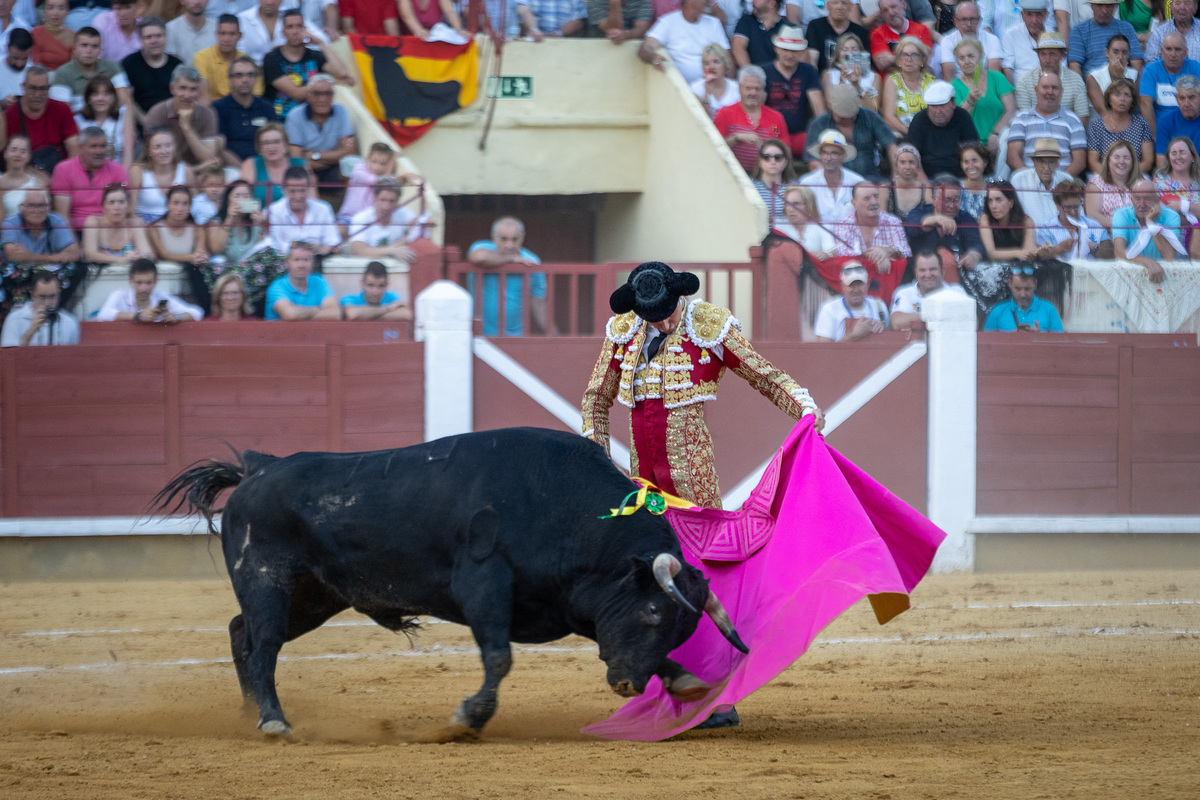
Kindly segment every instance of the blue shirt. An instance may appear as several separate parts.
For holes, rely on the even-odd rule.
[[[1143,61],[1142,50],[1135,30],[1129,22],[1115,18],[1108,26],[1100,26],[1093,20],[1086,20],[1070,30],[1068,53],[1068,63],[1082,63],[1082,74],[1086,76],[1094,70],[1107,64],[1106,50],[1108,39],[1117,34],[1122,34],[1128,39],[1131,51],[1130,61]]]
[[[1188,58],[1184,58],[1179,74],[1172,75],[1168,73],[1162,61],[1158,60],[1146,65],[1140,79],[1139,95],[1153,99],[1155,118],[1178,106],[1175,97],[1175,83],[1183,75],[1191,75],[1200,77],[1200,63]]]
[[[212,102],[212,108],[217,114],[219,132],[226,137],[226,147],[242,160],[256,156],[255,137],[259,129],[269,122],[279,121],[272,104],[260,97],[254,96],[248,108],[244,107],[234,99],[231,94]]]
[[[61,252],[76,242],[75,238],[68,224],[56,214],[51,212],[41,228],[33,231],[28,230],[23,219],[19,213],[7,218],[3,222],[3,231],[0,237],[0,245],[12,243],[21,245],[33,255],[48,255]]]
[[[523,315],[522,290],[525,276],[508,274],[505,284],[505,336],[521,336],[523,332]],[[499,275],[483,275],[483,332],[485,336],[498,336]],[[529,293],[532,298],[544,299],[548,293],[545,273],[531,273]],[[490,240],[480,240],[471,245],[468,255],[482,249],[497,253],[496,244]],[[540,259],[526,248],[520,248],[520,258],[540,265]],[[474,276],[468,275],[467,289],[475,297]]]
[[[517,0],[516,5],[526,5],[534,15],[539,30],[545,33],[559,33],[566,23],[576,20],[583,20],[587,18],[587,9],[585,0]]]
[[[1134,242],[1142,230],[1142,226],[1138,224],[1135,209],[1131,206],[1126,206],[1117,210],[1112,217],[1112,239],[1124,238],[1126,249]],[[1181,229],[1181,218],[1179,214],[1166,206],[1162,206],[1162,213],[1154,221],[1166,228],[1172,229],[1175,234],[1182,242]],[[1139,255],[1144,256],[1157,260],[1164,257],[1158,250],[1152,237],[1149,242]]]
[[[369,305],[366,300],[362,292],[356,295],[352,295],[341,298],[340,306],[349,306],[364,307]],[[390,291],[386,291],[382,297],[379,305],[385,305],[396,302],[400,299],[398,295]]]
[[[322,125],[313,116],[309,103],[303,103],[294,107],[286,116],[285,127],[289,143],[300,147],[304,150],[315,152],[336,150],[342,137],[355,135],[355,131],[345,107],[336,103],[332,104],[329,116]]]
[[[1059,315],[1053,304],[1034,296],[1028,310],[1023,311],[1011,299],[996,306],[990,311],[984,327],[984,331],[1016,331],[1018,323],[1024,325],[1032,325],[1036,322],[1042,332],[1063,332],[1063,326]]]
[[[280,319],[274,308],[275,303],[280,300],[286,300],[297,306],[312,307],[319,307],[324,299],[336,295],[328,283],[321,275],[309,275],[304,293],[299,291],[291,284],[287,275],[283,275],[273,281],[267,291],[265,320],[276,320]]]
[[[1167,146],[1172,139],[1178,136],[1183,136],[1194,141],[1200,140],[1200,117],[1194,120],[1185,119],[1177,107],[1158,117],[1155,135],[1155,152],[1159,155],[1165,155]]]

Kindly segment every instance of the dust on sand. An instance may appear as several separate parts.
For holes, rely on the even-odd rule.
[[[1068,798],[1197,798],[1200,714],[1200,572],[931,576],[916,590],[913,609],[881,629],[861,603],[827,629],[802,659],[739,706],[741,729],[690,733],[658,743],[597,740],[578,729],[613,712],[623,701],[609,691],[593,644],[573,637],[544,647],[517,648],[514,669],[501,688],[499,711],[478,742],[424,743],[483,679],[468,631],[457,625],[431,623],[411,644],[351,613],[285,647],[277,675],[281,699],[296,733],[291,741],[270,740],[254,730],[254,715],[243,716],[224,627],[237,609],[230,589],[220,581],[180,583],[11,584],[0,589],[0,798],[258,798],[269,796],[369,798],[699,798]]]

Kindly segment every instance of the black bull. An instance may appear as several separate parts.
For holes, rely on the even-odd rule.
[[[498,684],[511,668],[511,641],[542,644],[574,633],[597,641],[610,686],[624,696],[642,693],[651,675],[658,675],[673,695],[686,701],[702,698],[709,688],[666,656],[694,632],[703,608],[737,648],[746,649],[702,574],[682,560],[679,542],[666,520],[645,510],[613,519],[598,519],[637,487],[610,462],[600,446],[574,434],[524,428],[471,433],[402,449],[353,454],[301,453],[282,458],[246,450],[236,464],[213,460],[196,464],[176,477],[153,501],[162,512],[186,506],[211,518],[218,493],[234,486],[222,512],[222,548],[241,611],[229,625],[234,662],[244,697],[257,701],[260,729],[276,735],[290,732],[275,690],[275,662],[283,644],[319,627],[335,614],[352,607],[393,632],[416,628],[415,616],[428,615],[469,626],[481,652],[485,676],[481,691],[463,702],[451,721],[478,732],[496,711]]]

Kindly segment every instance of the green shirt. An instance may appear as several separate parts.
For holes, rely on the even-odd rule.
[[[1120,19],[1130,23],[1138,34],[1144,34],[1149,31],[1152,20],[1152,13],[1150,8],[1138,0],[1122,0],[1118,8]],[[1165,13],[1166,20],[1171,18],[1169,8]]]
[[[985,142],[993,132],[996,125],[1006,112],[1001,97],[1013,93],[1013,87],[1001,72],[987,71],[987,90],[970,113],[979,135],[980,140]],[[957,105],[962,106],[971,91],[960,76],[953,81]]]
[[[98,58],[93,74],[87,75],[82,72],[74,58],[60,67],[54,74],[54,82],[50,91],[50,98],[70,104],[72,111],[77,112],[82,108],[84,91],[90,79],[98,75],[102,75],[109,78],[117,89],[129,87],[129,82],[120,65],[112,61]]]

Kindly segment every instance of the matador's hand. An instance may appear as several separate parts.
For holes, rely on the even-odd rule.
[[[819,433],[822,432],[825,426],[825,417],[823,412],[819,407],[815,413],[814,430]]]

